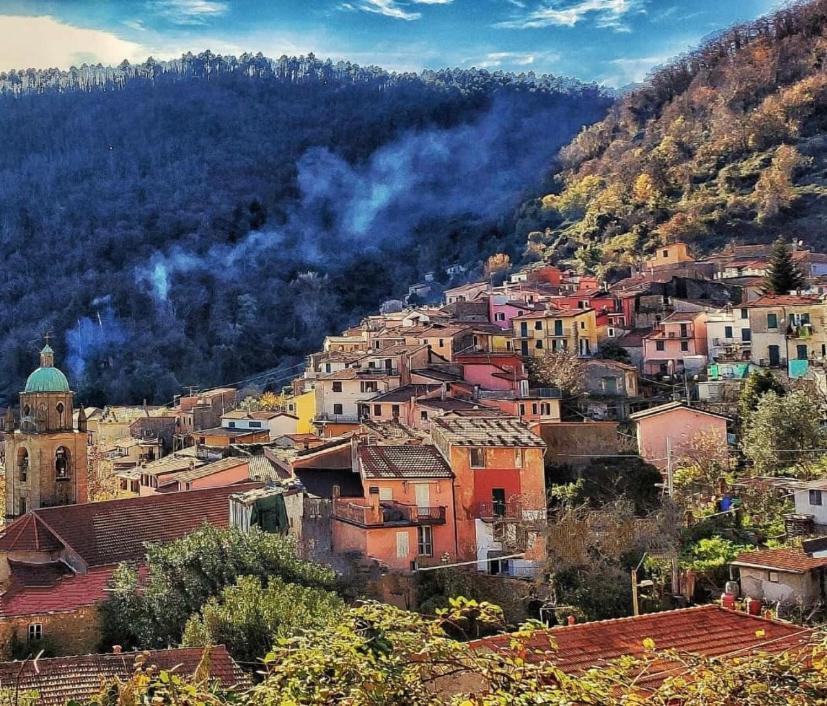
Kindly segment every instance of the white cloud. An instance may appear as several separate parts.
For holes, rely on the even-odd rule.
[[[472,65],[478,68],[521,67],[532,67],[542,63],[546,64],[556,62],[561,58],[559,54],[552,51],[530,52],[518,52],[503,51],[499,52],[490,52],[481,59],[466,59],[463,63],[467,65]]]
[[[408,21],[419,20],[422,16],[422,12],[411,10],[411,6],[422,5],[450,5],[454,0],[409,0],[405,2],[401,0],[362,0],[358,2],[344,2],[339,5],[340,9],[355,11],[359,10],[392,18]]]
[[[150,0],[148,6],[150,10],[176,24],[183,25],[202,25],[227,13],[229,9],[228,3],[221,0]]]
[[[544,3],[512,19],[497,23],[497,27],[516,29],[543,28],[553,26],[573,27],[588,18],[592,19],[597,27],[610,28],[616,31],[630,31],[624,21],[631,14],[643,11],[643,0],[547,0]]]
[[[141,60],[147,56],[145,49],[139,44],[122,39],[110,32],[76,27],[61,22],[50,16],[26,16],[0,15],[0,70],[28,68],[65,68],[86,63],[118,64],[124,59],[132,61]]]
[[[612,69],[600,77],[599,81],[616,87],[620,87],[643,81],[652,69],[669,61],[670,55],[656,55],[643,57],[615,59],[609,62]]]

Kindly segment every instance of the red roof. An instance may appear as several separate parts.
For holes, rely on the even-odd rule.
[[[31,550],[32,536],[38,537],[45,543],[50,535],[58,544],[49,539],[39,551],[53,551],[66,547],[71,549],[90,567],[140,559],[145,553],[144,542],[168,542],[186,535],[205,523],[227,528],[229,521],[229,495],[261,484],[236,485],[93,503],[36,509],[12,523],[0,537],[0,550],[10,551]],[[33,535],[32,530],[21,529],[20,525],[32,525],[44,528],[48,531]]]
[[[646,652],[642,642],[647,638],[653,640],[657,650],[674,650],[680,653],[714,657],[748,653],[755,651],[779,652],[807,643],[813,631],[793,624],[751,616],[743,612],[725,609],[714,604],[631,617],[558,627],[536,633],[526,642],[527,647],[537,650],[549,650],[548,658],[564,671],[578,673],[624,656],[641,656]],[[653,687],[674,671],[675,663],[664,660],[657,668],[640,677],[639,681]],[[511,634],[476,640],[474,646],[509,650],[514,638]],[[527,660],[540,661],[546,657],[528,652]],[[549,637],[555,642],[556,649],[549,647]]]
[[[51,585],[43,586],[26,586],[14,585],[0,597],[0,616],[4,617],[59,612],[70,612],[82,607],[94,605],[105,598],[107,585],[117,565],[92,568],[85,574],[64,576]]]
[[[731,563],[736,566],[746,566],[757,567],[791,573],[805,573],[811,570],[827,566],[827,557],[814,557],[807,554],[802,549],[784,548],[745,552],[741,554]]]
[[[591,307],[582,309],[575,308],[569,309],[552,309],[532,312],[511,318],[513,320],[535,319],[542,318],[567,318],[574,317],[592,311]]]
[[[359,447],[358,453],[365,478],[385,478],[389,479],[400,478],[412,479],[435,478],[452,478],[453,474],[448,464],[434,446],[426,445],[402,445],[384,446],[375,445]]]
[[[800,295],[780,295],[768,294],[760,297],[744,305],[745,308],[779,306],[802,306],[818,304],[823,302],[818,296]]]
[[[12,524],[0,535],[0,551],[25,551],[46,552],[59,551],[63,545],[36,514],[28,513]]]
[[[18,683],[21,691],[37,691],[39,706],[62,706],[68,701],[73,700],[84,703],[99,693],[103,680],[121,679],[126,681],[133,673],[136,656],[143,654],[147,656],[145,667],[154,666],[188,676],[193,675],[202,660],[203,648],[183,648],[142,652],[98,654],[41,659],[25,663],[17,662],[0,663],[0,688],[6,688]],[[223,687],[246,686],[250,680],[229,654],[224,646],[214,646],[209,655],[209,671],[211,678],[220,682]]]

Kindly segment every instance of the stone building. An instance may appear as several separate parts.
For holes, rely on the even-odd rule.
[[[40,366],[29,376],[24,390],[20,394],[20,417],[17,429],[11,408],[7,411],[4,427],[6,434],[6,517],[10,519],[25,514],[28,510],[45,507],[87,502],[87,448],[86,419],[83,411],[79,414],[76,429],[73,422],[73,395],[66,377],[54,364],[54,352],[47,344],[40,353]]]

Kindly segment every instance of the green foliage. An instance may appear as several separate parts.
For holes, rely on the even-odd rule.
[[[761,396],[753,413],[748,419],[742,441],[743,453],[751,463],[755,474],[762,475],[777,473],[792,467],[798,475],[807,476],[812,463],[819,459],[811,450],[823,448],[824,432],[821,425],[821,411],[814,399],[803,391],[796,391],[782,397],[771,390]]]
[[[763,292],[771,294],[786,294],[792,291],[800,289],[805,285],[805,277],[793,260],[789,247],[783,239],[779,238],[774,242],[769,260],[769,266],[764,281]]]
[[[771,390],[780,396],[786,395],[786,388],[769,369],[763,369],[751,373],[741,388],[739,400],[739,418],[741,425],[745,427],[749,419],[756,408],[762,396]]]
[[[705,572],[715,572],[723,569],[741,553],[753,548],[749,545],[739,544],[719,536],[704,538],[684,548],[681,558],[681,565],[698,573]]]
[[[329,569],[298,558],[294,540],[285,536],[265,533],[255,529],[249,532],[205,526],[174,542],[162,546],[152,545],[147,548],[147,576],[142,580],[130,566],[122,565],[116,570],[109,597],[101,606],[104,648],[118,643],[127,648],[155,648],[179,643],[188,619],[212,597],[218,596],[224,588],[235,583],[239,576],[255,577],[265,584],[273,577],[305,586],[329,589],[334,586],[335,576]]]
[[[344,609],[344,602],[335,594],[325,590],[285,582],[277,577],[271,577],[267,583],[253,576],[240,576],[234,585],[225,587],[220,595],[209,599],[199,613],[190,617],[184,630],[182,641],[183,646],[224,645],[236,660],[248,666],[263,658],[273,644],[274,638],[287,637],[303,629],[326,626],[338,618]]]
[[[631,364],[631,359],[627,350],[614,339],[608,339],[599,345],[599,354],[601,358]]]

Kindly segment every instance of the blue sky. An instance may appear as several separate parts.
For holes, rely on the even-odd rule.
[[[170,58],[185,51],[209,48],[218,53],[262,52],[270,56],[314,52],[317,56],[349,59],[361,64],[376,64],[395,71],[452,66],[550,73],[619,86],[642,79],[650,68],[697,44],[705,36],[735,22],[751,19],[773,9],[778,0],[49,0],[0,0],[0,71],[15,68],[65,66],[87,62],[118,63],[122,58],[137,62],[147,57]]]

